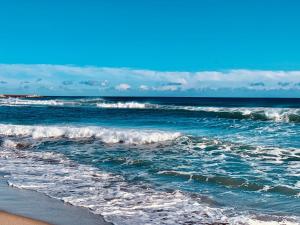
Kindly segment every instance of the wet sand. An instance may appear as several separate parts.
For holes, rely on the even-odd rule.
[[[40,193],[32,191],[14,188],[7,185],[6,181],[0,178],[0,225],[50,225],[111,225],[111,223],[107,223],[100,215],[95,215],[85,208],[75,207],[58,200],[50,198]],[[4,212],[12,213],[11,215]],[[11,220],[11,224],[7,222]]]

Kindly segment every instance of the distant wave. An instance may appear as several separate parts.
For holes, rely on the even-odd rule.
[[[94,213],[103,215],[106,220],[117,225],[127,225],[150,224],[157,225],[161,224],[170,225],[176,224],[180,225],[189,224],[223,224],[238,225],[242,224],[247,225],[294,225],[299,224],[299,218],[295,217],[286,218],[286,217],[275,216],[253,215],[230,209],[212,207],[203,200],[200,195],[193,194],[193,195],[179,191],[158,191],[145,184],[137,183],[136,184],[128,183],[123,176],[100,171],[94,167],[77,163],[67,158],[61,154],[50,152],[22,151],[16,151],[12,148],[18,143],[0,149],[0,172],[4,172],[10,186],[25,189],[34,190],[76,206],[85,207],[89,209]]]
[[[149,109],[172,110],[191,111],[198,112],[209,113],[219,117],[225,118],[240,119],[267,120],[272,120],[276,122],[300,122],[300,109],[294,108],[281,108],[259,107],[217,107],[195,106],[186,106],[166,105],[152,104],[148,103],[128,102],[117,102],[115,103],[98,103],[96,107],[105,108],[133,109]]]
[[[152,106],[148,104],[135,102],[122,102],[112,103],[108,103],[102,102],[104,103],[96,103],[97,107],[104,108],[117,108],[124,109],[128,108],[133,109],[137,109],[152,108]]]
[[[52,100],[31,100],[27,99],[11,98],[6,98],[4,99],[0,99],[0,105],[9,106],[16,106],[39,105],[43,105],[58,106],[62,106],[66,104],[64,101]]]
[[[95,106],[96,104],[97,103],[105,101],[101,98],[89,98],[71,99],[65,100],[67,99],[47,99],[49,100],[42,99],[38,99],[18,98],[0,98],[0,105],[7,106],[29,106],[27,105],[42,106]]]
[[[109,109],[139,109],[156,110],[179,111],[189,111],[193,112],[206,113],[207,116],[211,115],[216,117],[234,119],[268,120],[278,122],[292,122],[296,123],[300,122],[300,108],[282,108],[260,107],[228,107],[190,106],[170,105],[158,104],[135,102],[134,101],[128,102],[109,102],[102,98],[86,98],[69,100],[57,99],[46,100],[32,99],[6,98],[0,100],[0,106],[25,106],[29,105],[40,106],[74,106],[78,107],[82,106],[95,107]]]
[[[9,136],[18,136],[31,137],[35,139],[44,138],[68,138],[73,139],[94,138],[98,139],[105,143],[112,143],[137,144],[148,144],[160,142],[170,141],[178,138],[181,134],[177,132],[171,133],[173,132],[154,131],[144,130],[122,129],[118,129],[98,127],[78,127],[56,126],[35,126],[13,125],[0,124],[0,135]]]
[[[213,113],[221,117],[231,118],[235,119],[244,119],[267,120],[272,120],[278,122],[300,122],[300,109],[288,108],[278,108],[256,107],[231,107],[233,108],[227,107],[191,107],[183,107],[182,109],[186,110]]]

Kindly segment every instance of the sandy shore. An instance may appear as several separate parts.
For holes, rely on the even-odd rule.
[[[12,214],[2,211],[0,211],[0,224],[3,225],[49,225],[51,224],[42,221],[30,219],[30,218],[25,217]]]
[[[40,193],[32,191],[14,188],[8,186],[5,180],[0,178],[0,225],[25,225],[29,224],[42,225],[47,225],[51,224],[58,225],[112,225],[111,223],[107,223],[100,215],[94,215],[86,209],[79,207],[75,207],[58,200],[50,198]],[[21,215],[24,217],[14,216],[2,212],[9,212],[17,215]],[[37,222],[35,221],[47,221],[45,222]],[[28,219],[30,218],[34,218],[36,220]],[[17,219],[12,221],[11,219]]]

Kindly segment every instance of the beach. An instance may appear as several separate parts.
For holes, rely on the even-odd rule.
[[[40,98],[4,98],[0,100],[0,210],[56,225],[105,225],[107,221],[116,225],[136,225],[145,224],[158,225],[211,224],[250,225],[255,224],[296,225],[300,224],[300,206],[299,165],[300,99],[284,99],[196,98],[124,97],[42,97]]]
[[[40,193],[32,191],[14,188],[7,185],[4,179],[0,179],[0,224],[3,225],[49,225],[47,224],[56,225],[108,225],[111,223],[106,223],[101,216],[92,214],[86,209],[79,207],[75,207],[58,200],[50,198]]]

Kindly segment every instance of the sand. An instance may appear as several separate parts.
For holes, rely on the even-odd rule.
[[[75,207],[58,200],[50,198],[40,193],[32,191],[21,189],[13,188],[8,186],[5,180],[0,178],[0,212],[9,212],[17,215],[21,215],[27,218],[33,218],[40,221],[45,221],[48,223],[41,223],[43,224],[68,225],[112,225],[111,223],[107,223],[100,215],[93,214],[87,209],[79,207]],[[0,220],[0,225],[5,225],[8,223],[1,222],[4,220]],[[19,223],[12,223],[8,225],[19,225]],[[27,223],[21,223],[21,225],[27,225]],[[32,223],[39,225],[40,223]]]
[[[8,213],[9,212],[0,211],[0,224],[3,225],[49,225],[51,224],[42,221],[36,220],[31,219],[26,217],[16,215]]]

